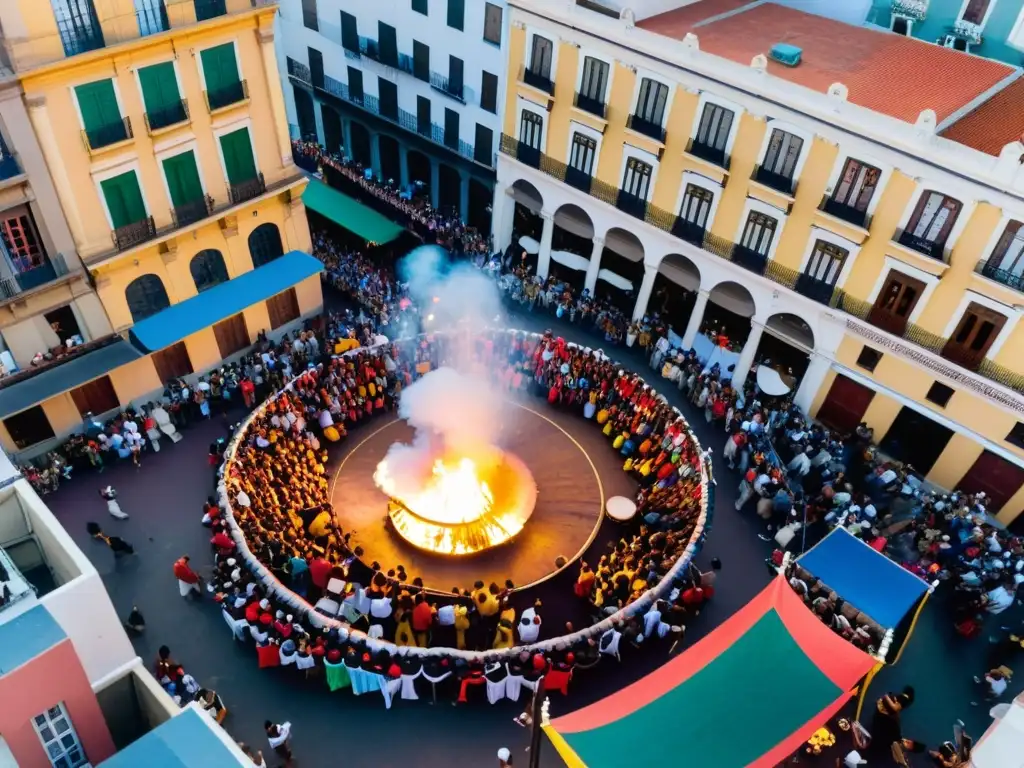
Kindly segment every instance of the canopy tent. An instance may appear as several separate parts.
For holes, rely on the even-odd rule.
[[[796,561],[801,567],[819,579],[838,595],[886,629],[895,627],[930,587],[927,583],[871,547],[842,527],[837,527]]]
[[[609,697],[543,726],[548,736],[570,768],[634,765],[663,765],[678,762],[679,744],[685,745],[686,763],[719,768],[772,768],[793,752],[852,696],[852,688],[875,665],[875,660],[831,631],[802,603],[781,574],[746,606],[687,651],[659,669]]]
[[[307,208],[342,226],[368,242],[383,244],[392,241],[405,231],[403,228],[367,206],[315,179],[311,179],[302,196],[303,202]]]
[[[993,709],[994,714],[998,709],[997,718],[977,742],[972,750],[969,768],[1002,768],[1020,763],[1020,756],[1024,754],[1024,693],[1010,703],[998,705]]]

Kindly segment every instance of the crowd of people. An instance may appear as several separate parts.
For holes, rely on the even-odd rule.
[[[229,533],[230,526],[212,499],[204,511],[216,562],[211,586],[236,637],[255,642],[259,666],[294,665],[308,674],[323,672],[329,685],[340,686],[342,677],[355,687],[354,668],[380,677],[384,684],[425,674],[421,685],[451,673],[450,694],[463,703],[474,686],[506,681],[510,697],[544,674],[564,690],[574,669],[590,666],[604,653],[619,657],[622,638],[633,645],[682,634],[683,623],[713,591],[713,575],[685,568],[671,590],[645,614],[620,622],[597,638],[578,639],[540,655],[511,651],[541,639],[543,607],[515,589],[513,582],[454,586],[449,595],[429,589],[401,564],[370,562],[332,512],[325,472],[328,444],[341,440],[352,426],[379,413],[392,413],[404,387],[449,358],[447,336],[437,335],[355,351],[307,369],[250,423],[225,471],[224,481],[236,523],[254,557],[292,592],[303,597],[320,612],[366,634],[320,630],[251,574]],[[701,458],[681,419],[636,376],[619,370],[610,360],[553,337],[497,332],[476,339],[476,350],[486,361],[496,387],[547,398],[552,407],[572,410],[602,429],[642,488],[639,498],[642,518],[591,567],[585,564],[573,589],[597,622],[629,604],[667,575],[689,543],[702,508]],[[456,655],[421,658],[395,652],[395,646],[443,647],[488,653],[479,664]],[[566,622],[549,620],[548,625],[563,633]]]

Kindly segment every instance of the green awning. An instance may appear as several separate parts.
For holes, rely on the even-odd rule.
[[[329,219],[367,241],[379,244],[387,243],[398,237],[404,230],[400,226],[368,207],[316,179],[311,179],[302,197],[303,201],[307,208]]]

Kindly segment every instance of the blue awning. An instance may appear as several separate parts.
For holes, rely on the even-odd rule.
[[[63,641],[67,635],[46,608],[40,604],[10,620],[0,624],[0,676],[9,673]]]
[[[196,296],[167,308],[137,323],[131,328],[130,335],[136,345],[147,352],[154,352],[174,344],[192,334],[238,313],[250,306],[273,296],[322,271],[324,266],[317,258],[300,251],[293,251],[279,257],[271,262],[203,292]]]
[[[24,410],[49,398],[87,383],[143,356],[141,352],[125,340],[118,338],[113,342],[92,350],[79,353],[64,362],[53,363],[36,374],[14,382],[0,389],[0,419]]]
[[[207,716],[190,707],[130,744],[125,748],[100,764],[101,768],[194,768],[202,766],[223,767],[241,764],[235,752],[212,730],[221,728]]]

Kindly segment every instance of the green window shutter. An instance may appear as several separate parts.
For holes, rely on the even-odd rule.
[[[129,171],[118,176],[102,181],[100,185],[115,229],[144,220],[146,216],[146,210],[135,171]]]
[[[221,136],[221,145],[229,183],[233,185],[248,181],[257,176],[249,133],[247,127]]]
[[[111,79],[76,86],[75,90],[86,131],[93,131],[121,121],[121,116],[116,97],[112,80]]]
[[[177,208],[200,200],[203,196],[202,186],[194,154],[191,150],[169,158],[163,161],[164,172],[171,198],[172,205]]]
[[[204,73],[207,92],[214,92],[240,81],[239,71],[235,57],[234,47],[232,43],[227,43],[222,45],[203,50],[200,55]]]
[[[138,74],[144,101],[146,112],[151,113],[159,112],[174,106],[180,101],[180,97],[173,62],[165,62],[157,65],[140,68]]]

